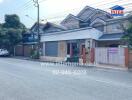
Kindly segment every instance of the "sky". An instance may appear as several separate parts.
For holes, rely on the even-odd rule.
[[[116,5],[123,5],[125,7],[125,11],[131,11],[132,9],[132,0],[39,0],[40,8],[40,19],[42,23],[43,23],[47,21],[54,22],[56,23],[62,20],[70,13],[75,15],[81,11],[86,5],[89,6],[100,9],[110,12],[110,10],[109,8]],[[7,14],[18,14],[20,17],[22,23],[23,23],[29,28],[36,22],[37,18],[37,10],[34,4],[33,0],[0,0],[0,22],[2,23],[4,20],[4,15]]]

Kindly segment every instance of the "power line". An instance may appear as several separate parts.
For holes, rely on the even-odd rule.
[[[21,10],[27,10],[32,7],[32,0],[30,0],[22,5],[21,7],[16,10],[20,12],[19,10],[21,9]],[[119,2],[120,0],[117,0],[115,1],[116,0],[112,1],[113,2],[105,3],[105,4],[99,4],[99,3],[102,3],[103,1],[101,2],[94,3],[92,5],[95,5],[98,4],[98,5],[106,5],[106,4],[115,3],[115,2]],[[48,0],[42,0],[38,2],[41,3]],[[104,0],[105,1],[105,0]],[[80,7],[79,7],[80,8]],[[76,9],[76,8],[75,9]],[[74,9],[73,10],[74,10]]]
[[[19,11],[19,13],[21,9],[22,10],[24,8],[28,7],[30,4],[31,6],[32,0],[30,0],[25,3],[14,9],[10,10],[10,12],[15,12]]]
[[[33,1],[31,0],[25,3],[20,7],[16,9],[18,10],[12,12],[19,13],[19,14],[24,12],[22,12],[23,11],[25,11],[31,8],[31,7],[34,8],[33,3]],[[41,3],[45,1],[48,1],[46,0],[42,0],[38,2]],[[20,11],[21,9],[21,12]]]
[[[32,0],[31,0],[27,2],[22,5],[21,7],[25,7],[31,3],[32,3]]]
[[[120,1],[122,0],[118,0],[114,1],[102,4],[96,5],[97,8],[99,6],[112,4],[114,3],[115,6],[115,3],[119,2],[118,3],[124,2],[122,1],[124,0]]]
[[[45,1],[48,1],[46,0],[42,0],[38,2],[41,3]]]
[[[30,0],[30,2],[25,3],[25,5],[21,8],[24,10],[26,10],[30,8],[31,7],[33,7],[33,2],[34,1]],[[46,0],[42,0],[38,2],[41,3],[45,1],[48,1]]]
[[[24,10],[28,10],[29,8],[33,7],[31,2],[33,1],[31,0],[22,5],[23,7],[19,9],[22,9],[24,12]],[[119,0],[115,0],[117,1],[113,1],[105,4],[100,4],[101,5],[106,5],[112,3],[119,2]],[[91,4],[93,5],[98,4],[99,6],[99,3],[103,3],[102,2],[99,2]],[[42,3],[43,1],[47,1],[45,0],[42,0],[38,2]],[[76,10],[76,8],[74,9],[68,10],[71,11],[72,10]],[[18,9],[19,13],[20,13],[20,11]],[[68,12],[68,11],[64,11],[67,12]],[[104,1],[105,1],[106,0],[104,0]],[[80,7],[79,6],[79,8],[80,8]],[[21,13],[22,13],[23,12],[21,12]],[[64,13],[64,12],[63,11],[63,13]]]
[[[17,12],[22,13],[24,12],[21,12],[27,10],[32,7],[33,7],[32,0],[30,0],[25,3],[21,5],[23,6],[21,6],[17,9],[16,10]],[[67,12],[74,10],[78,10],[76,9],[80,10],[78,9],[81,8],[80,6],[79,8],[75,8],[70,10],[67,10],[61,13],[55,13],[58,15],[64,13],[65,13],[65,14],[64,14],[60,16],[50,17],[45,18],[47,19],[53,19],[62,18],[66,16],[66,15],[66,11]],[[106,3],[100,4],[101,3],[104,1],[100,2],[99,2],[91,4],[92,5],[96,5],[97,4],[96,8],[97,7],[101,7],[99,6],[103,7],[101,5],[107,6],[108,5],[112,3],[117,3],[115,2],[121,3],[125,0],[119,1],[121,0],[114,0],[114,1]],[[124,4],[124,6],[129,6],[127,5],[131,6],[132,3],[126,3],[128,4]],[[38,2],[41,3],[47,0],[42,0]],[[103,9],[103,10],[107,10],[110,8],[105,8],[107,9]],[[43,16],[41,17],[46,17],[44,16]],[[107,0],[103,0],[105,1]],[[51,16],[53,16],[52,14]],[[21,9],[21,10],[20,11],[20,9]],[[25,15],[25,14],[24,13],[24,15]]]
[[[83,7],[78,7],[76,8],[64,11],[63,13],[68,12],[74,10],[81,9]],[[90,6],[101,3],[104,1],[100,2],[99,2],[91,4]],[[115,0],[112,2],[109,3],[119,2],[121,0],[116,0],[115,2]],[[101,4],[99,5],[103,5],[105,4]],[[107,0],[103,0],[105,1]],[[108,4],[107,2],[106,4]],[[57,14],[57,13],[56,12],[56,14]],[[59,13],[58,12],[58,14],[59,14]]]
[[[13,12],[19,12],[20,14],[20,10],[24,10],[22,11],[27,10],[32,7],[33,7],[32,4],[32,0],[29,0],[29,1],[25,3],[21,6],[19,8],[18,7],[16,11]],[[42,0],[38,2],[41,3],[45,1],[48,1],[46,0]],[[101,2],[97,2],[99,3],[95,3],[92,5],[96,4],[103,3]],[[106,0],[104,0],[104,1],[105,1]],[[120,0],[118,0],[118,1],[119,1]]]
[[[48,19],[53,19],[62,18],[66,16],[67,15],[63,15],[61,16],[49,17],[45,18]],[[123,4],[122,6],[132,5],[132,3],[126,3],[128,4]],[[108,10],[110,8],[105,8],[107,9],[101,9],[104,10]],[[127,13],[128,13],[128,12],[127,11]]]
[[[101,5],[107,5],[113,3],[119,2],[119,0],[118,0],[104,4],[100,4],[100,6],[98,6],[99,8],[101,6],[102,7]],[[76,8],[64,11],[65,12],[60,12],[63,13],[64,13],[74,10],[80,9],[80,7],[78,8]],[[91,5],[97,4],[99,3],[95,3]],[[56,13],[57,15],[61,13],[57,13]],[[109,9],[108,7],[106,10]],[[122,2],[123,2],[123,1],[122,0]],[[104,8],[104,10],[105,10],[105,9]],[[52,15],[51,14],[51,16],[52,16]],[[44,16],[43,15],[43,17],[44,17]]]

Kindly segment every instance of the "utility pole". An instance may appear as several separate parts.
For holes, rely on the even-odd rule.
[[[37,47],[39,58],[40,56],[40,47],[41,49],[40,40],[40,29],[39,31],[40,26],[39,22],[40,16],[40,10],[39,1],[37,0],[33,0],[35,8],[36,6],[37,8],[37,27],[38,39],[38,43]]]

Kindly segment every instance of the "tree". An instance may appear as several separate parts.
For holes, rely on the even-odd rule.
[[[129,47],[132,47],[132,23],[131,23],[128,28],[128,29],[125,30],[126,35],[124,37],[123,35],[123,40],[125,40],[128,44]]]
[[[129,48],[132,48],[132,15],[130,15],[132,14],[128,15],[128,21],[130,22],[129,27],[125,28],[122,24],[123,31],[124,29],[125,35],[121,38],[125,41],[126,41]]]
[[[9,28],[20,29],[25,28],[25,25],[20,22],[20,19],[18,15],[14,14],[12,15],[5,15],[5,23],[3,25],[4,28]]]
[[[26,30],[26,28],[24,24],[20,22],[20,19],[18,15],[14,14],[12,15],[5,15],[5,23],[1,24],[0,25],[0,48],[4,48],[8,49],[11,53],[13,53],[15,45],[16,45],[22,41],[22,35]]]

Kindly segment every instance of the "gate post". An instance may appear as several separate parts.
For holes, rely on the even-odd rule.
[[[86,63],[86,48],[83,48],[83,53],[82,60],[83,58],[83,63]]]
[[[91,48],[90,55],[90,62],[93,63],[94,63],[95,59],[95,48]]]
[[[129,68],[128,67],[129,65],[129,52],[128,48],[124,48],[125,60],[125,67]]]

